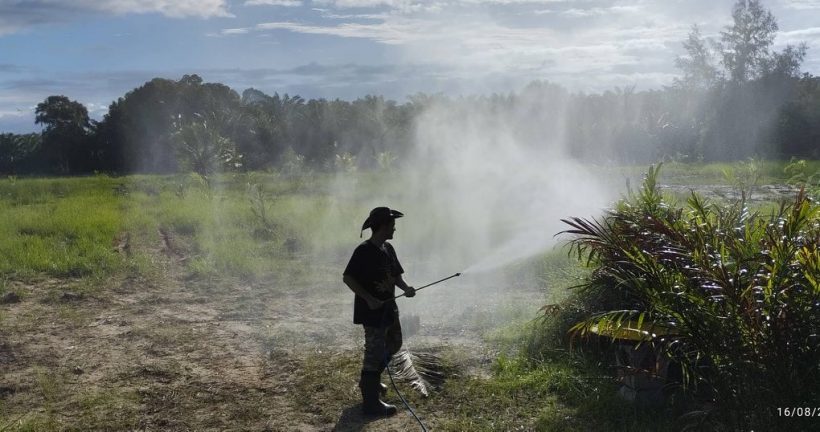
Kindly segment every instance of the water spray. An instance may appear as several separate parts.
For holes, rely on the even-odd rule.
[[[423,289],[440,283],[445,281],[459,276],[463,274],[459,272],[447,277],[434,282],[428,284],[414,290],[417,292]],[[395,300],[406,295],[406,293],[404,293],[394,297],[393,300]]]

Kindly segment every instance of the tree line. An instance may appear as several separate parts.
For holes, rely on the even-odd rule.
[[[534,81],[518,92],[468,97],[416,94],[401,103],[378,96],[367,96],[353,101],[313,99],[247,89],[241,95],[223,83],[205,83],[199,75],[186,75],[178,80],[156,78],[116,99],[100,122],[91,119],[85,106],[62,95],[50,96],[35,108],[35,122],[43,127],[41,134],[0,134],[0,174],[169,173],[190,170],[206,175],[219,170],[258,170],[288,167],[306,167],[323,170],[382,168],[401,163],[413,146],[417,122],[428,107],[444,104],[455,111],[478,112],[503,122],[527,145],[544,147],[559,130],[568,155],[589,162],[641,163],[664,159],[687,161],[725,161],[755,157],[778,158],[820,158],[820,78],[800,71],[807,45],[788,46],[778,53],[771,48],[778,28],[775,17],[757,0],[738,0],[732,8],[732,23],[715,39],[704,38],[695,25],[683,44],[686,54],[675,60],[681,76],[661,89],[637,91],[629,85],[600,93],[573,93],[554,83]]]

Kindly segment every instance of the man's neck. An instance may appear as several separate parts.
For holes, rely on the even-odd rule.
[[[387,239],[385,237],[376,235],[372,235],[369,240],[371,242],[375,245],[379,247],[380,247],[384,244]]]

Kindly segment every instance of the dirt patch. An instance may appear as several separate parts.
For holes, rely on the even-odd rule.
[[[357,383],[361,359],[362,329],[351,324],[352,296],[339,282],[319,282],[284,287],[277,281],[200,281],[188,278],[181,257],[186,256],[168,231],[160,231],[151,254],[163,276],[147,280],[130,274],[109,280],[91,296],[72,296],[71,281],[38,280],[21,288],[33,301],[1,306],[4,318],[0,325],[0,366],[5,371],[0,378],[0,420],[23,417],[19,425],[39,430],[74,428],[86,430],[183,430],[354,431],[414,430],[419,426],[403,411],[391,418],[377,419],[362,417]],[[441,356],[467,346],[472,359],[491,358],[479,335],[461,320],[457,322],[430,306],[428,314],[408,313],[406,346],[422,348]],[[480,375],[488,370],[489,361],[461,365],[459,373]],[[481,297],[487,306],[496,300],[490,295]],[[400,403],[391,389],[387,400]],[[402,392],[415,392],[409,385],[401,384]]]
[[[11,346],[7,343],[3,342],[5,343],[0,343],[0,365],[7,365],[13,363],[15,360],[15,356]]]
[[[20,299],[19,295],[13,292],[9,292],[0,297],[0,304],[8,304],[19,303]]]

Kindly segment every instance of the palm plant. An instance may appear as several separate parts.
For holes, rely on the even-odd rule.
[[[268,193],[266,192],[263,183],[248,183],[247,191],[251,213],[253,216],[254,226],[253,235],[265,239],[271,239],[275,234],[276,225],[274,222],[271,214],[273,209],[273,201]]]
[[[773,215],[764,217],[747,209],[744,198],[729,204],[710,203],[693,192],[684,208],[666,201],[656,186],[660,166],[650,169],[639,193],[630,193],[600,220],[575,218],[564,220],[571,228],[563,232],[575,236],[569,241],[571,253],[592,265],[594,271],[581,288],[609,298],[608,310],[597,311],[569,330],[573,337],[588,335],[592,330],[614,334],[629,327],[643,329],[649,344],[681,365],[684,390],[696,390],[715,407],[707,413],[733,428],[760,428],[777,420],[798,421],[802,419],[777,419],[777,407],[812,405],[820,394],[820,208],[801,191],[792,203],[783,203]]]
[[[178,145],[177,150],[179,159],[193,171],[202,177],[210,187],[211,176],[225,169],[237,169],[241,167],[241,155],[237,153],[234,143],[220,132],[220,127],[230,122],[218,113],[212,113],[206,118],[199,116],[201,121],[179,125],[174,137]]]
[[[340,172],[351,173],[355,172],[357,169],[357,157],[348,152],[345,152],[341,154],[336,154],[334,161],[334,166],[336,170]]]
[[[41,143],[41,135],[37,134],[27,134],[21,135],[5,133],[0,135],[0,173],[8,174],[12,174],[21,167],[22,162],[31,157],[35,154]]]

